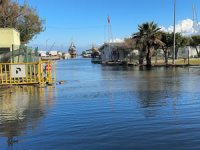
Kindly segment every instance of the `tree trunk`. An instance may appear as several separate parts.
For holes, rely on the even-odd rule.
[[[198,50],[197,46],[195,47],[197,54],[198,58],[200,58],[200,52]]]
[[[177,59],[178,55],[178,48],[175,48],[175,59]]]
[[[155,62],[156,65],[158,60],[157,52],[156,50]]]
[[[144,56],[142,52],[140,50],[139,59],[139,65],[143,65],[144,61]]]
[[[147,67],[151,67],[152,66],[151,63],[151,59],[150,48],[148,48],[148,51],[146,57],[146,65]]]
[[[143,57],[139,57],[139,65],[143,65],[144,61],[144,58]]]
[[[167,64],[168,66],[168,49],[164,49],[163,47],[164,57],[166,66]]]

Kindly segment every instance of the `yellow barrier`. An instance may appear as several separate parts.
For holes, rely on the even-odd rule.
[[[0,84],[3,85],[10,85],[35,84],[45,84],[43,83],[51,84],[55,82],[56,80],[56,70],[55,63],[51,61],[39,61],[41,62],[19,63],[0,63]]]

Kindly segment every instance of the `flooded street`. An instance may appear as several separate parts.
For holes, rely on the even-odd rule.
[[[0,92],[0,149],[4,150],[8,149],[31,150],[39,149],[68,150],[134,150],[145,150],[149,149],[156,150],[175,150],[179,149],[184,150],[200,150],[200,88],[199,84],[200,78],[200,68],[196,67],[187,68],[152,68],[152,70],[141,70],[137,67],[106,66],[91,64],[89,59],[57,61],[57,81],[63,80],[64,84],[46,88],[26,87],[20,87]]]

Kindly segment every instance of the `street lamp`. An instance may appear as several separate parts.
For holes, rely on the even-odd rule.
[[[176,0],[174,0],[174,27],[173,31],[174,35],[173,44],[173,60],[172,64],[175,65],[175,55],[176,41]]]

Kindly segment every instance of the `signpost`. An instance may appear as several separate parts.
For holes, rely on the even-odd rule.
[[[14,78],[25,78],[26,76],[26,69],[25,65],[11,65],[11,77]]]

